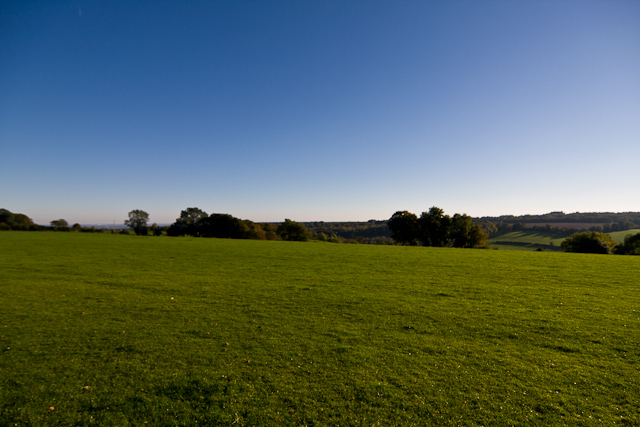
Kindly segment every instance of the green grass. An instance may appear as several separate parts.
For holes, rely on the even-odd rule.
[[[554,233],[538,230],[524,230],[522,231],[504,231],[491,235],[488,241],[492,248],[506,250],[534,251],[541,248],[547,251],[561,251],[561,244],[570,234]],[[628,230],[608,233],[617,243],[622,243],[626,235],[639,233],[640,229],[632,229]]]
[[[625,236],[630,235],[634,235],[638,233],[640,233],[640,229],[629,229],[631,230],[620,231],[608,233],[616,243],[622,243],[624,240]]]
[[[437,248],[127,236],[103,234],[28,232],[1,232],[0,243],[0,425],[172,425],[308,426],[413,425],[640,425],[640,257],[559,253],[445,249]]]
[[[562,242],[569,235],[565,234],[560,234],[537,230],[525,230],[523,231],[503,231],[490,236],[488,242],[492,248],[511,250],[523,250],[534,251],[541,248],[547,251],[561,251],[560,247]]]

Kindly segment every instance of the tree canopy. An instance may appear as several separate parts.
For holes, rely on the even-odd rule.
[[[419,238],[419,231],[418,218],[416,215],[405,210],[406,211],[396,211],[388,221],[388,225],[392,232],[392,237],[397,243],[411,245],[417,245]]]
[[[280,224],[277,228],[277,233],[279,237],[283,240],[288,241],[306,241],[310,240],[310,235],[308,229],[303,224],[293,221],[289,219],[285,219],[284,223]]]
[[[180,216],[170,228],[167,233],[172,236],[185,235],[200,236],[200,221],[201,221],[208,217],[208,214],[204,211],[196,207],[190,207],[180,212]]]
[[[418,225],[419,229],[418,233],[418,237],[424,246],[430,246],[443,247],[448,244],[451,230],[452,220],[450,216],[444,214],[443,210],[433,206],[428,212],[423,212],[418,221]]]
[[[128,215],[129,219],[124,221],[124,224],[131,229],[138,235],[147,235],[148,231],[147,223],[149,219],[149,214],[142,210],[137,209],[129,212]]]
[[[29,217],[23,214],[17,213],[13,213],[6,209],[0,209],[0,229],[15,230],[32,230],[38,227]]]
[[[480,226],[474,223],[471,217],[465,214],[455,214],[453,218],[445,215],[443,210],[433,206],[428,212],[423,212],[420,218],[407,211],[398,211],[389,219],[388,224],[393,233],[392,238],[398,243],[402,244],[415,245],[419,242],[425,246],[472,248],[486,248],[487,235]]]

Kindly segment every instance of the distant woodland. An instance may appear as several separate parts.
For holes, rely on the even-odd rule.
[[[314,240],[338,243],[385,244],[402,244],[430,246],[486,247],[487,237],[500,232],[530,230],[539,230],[568,236],[579,232],[606,233],[640,228],[640,212],[608,213],[572,213],[556,212],[540,215],[486,217],[474,218],[459,213],[450,218],[440,209],[435,207],[419,216],[406,211],[398,211],[388,220],[371,220],[364,222],[297,222],[287,219],[281,223],[256,223],[236,218],[228,214],[215,213],[210,215],[198,208],[192,207],[182,211],[174,223],[169,226],[148,225],[149,214],[141,210],[132,210],[124,224],[126,228],[117,231],[128,235],[130,231],[140,235],[155,235],[209,237],[244,239],[305,241]],[[69,225],[65,219],[53,219],[48,226],[35,224],[27,215],[0,208],[0,230],[106,232],[116,231],[77,224]]]

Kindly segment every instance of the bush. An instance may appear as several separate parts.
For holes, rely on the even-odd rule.
[[[622,244],[616,248],[616,253],[624,255],[640,255],[640,233],[634,235],[628,234],[630,235],[625,236],[623,244]]]
[[[289,241],[306,241],[310,240],[310,234],[308,230],[304,225],[286,218],[285,222],[281,224],[277,227],[277,233],[282,240]]]
[[[609,235],[602,233],[591,231],[582,232],[576,233],[564,240],[561,245],[562,249],[566,252],[588,253],[605,254],[610,254],[614,251],[616,244]]]

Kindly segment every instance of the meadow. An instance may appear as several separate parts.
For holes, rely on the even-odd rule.
[[[320,243],[128,236],[107,234],[0,231],[0,425],[39,426],[217,425],[242,426],[401,426],[616,425],[640,425],[640,257],[543,252],[503,251]]]
[[[489,245],[493,248],[503,250],[523,250],[534,251],[540,248],[546,251],[552,251],[561,252],[561,244],[570,234],[561,234],[540,230],[523,230],[521,231],[504,231],[491,235],[488,240]]]
[[[572,234],[570,233],[555,233],[544,230],[539,230],[530,229],[518,231],[504,231],[493,234],[489,237],[488,242],[492,248],[504,250],[521,250],[534,251],[540,249],[547,251],[551,251],[562,252],[561,245],[564,240]],[[624,241],[625,236],[640,233],[640,229],[631,229],[627,230],[607,233],[611,236],[613,240],[619,244]]]

